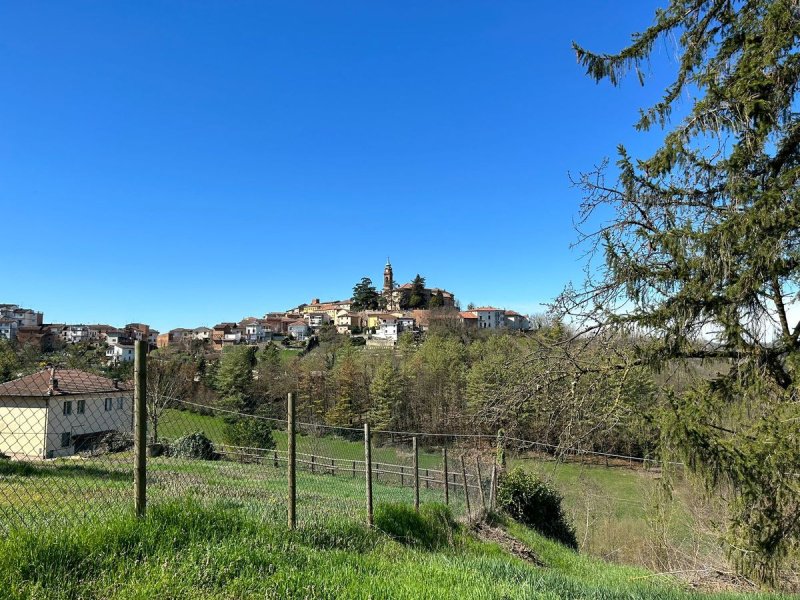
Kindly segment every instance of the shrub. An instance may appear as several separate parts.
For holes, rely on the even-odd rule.
[[[573,549],[577,549],[578,545],[574,529],[567,519],[562,508],[562,497],[558,492],[536,476],[518,467],[502,477],[498,485],[497,498],[498,506],[516,520],[536,530],[544,535]]]
[[[401,503],[379,503],[376,507],[374,517],[375,526],[395,539],[403,543],[415,546],[419,546],[433,550],[453,544],[454,534],[458,528],[448,507],[440,504],[427,504],[422,506],[419,513],[414,510],[412,506]]]
[[[215,460],[219,458],[212,442],[203,432],[196,432],[184,436],[175,440],[171,445],[169,449],[170,456],[181,458],[209,460]]]

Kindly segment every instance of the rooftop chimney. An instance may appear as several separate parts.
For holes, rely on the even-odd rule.
[[[49,395],[53,395],[54,391],[58,390],[58,380],[56,377],[56,369],[53,365],[50,368],[50,376],[49,389],[48,391]]]

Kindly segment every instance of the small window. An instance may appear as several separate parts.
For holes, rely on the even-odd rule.
[[[113,399],[111,398],[105,398],[105,411],[109,411],[112,410],[113,406]]]
[[[70,401],[65,401],[63,405],[62,412],[62,414],[66,416],[72,414],[72,402]]]
[[[63,432],[61,435],[61,447],[64,448],[69,447],[71,444],[71,432]]]
[[[78,400],[76,410],[77,414],[84,414],[85,412],[85,400]]]
[[[117,397],[117,408],[119,409],[123,409],[124,407],[124,399],[123,397],[119,397],[118,399]]]

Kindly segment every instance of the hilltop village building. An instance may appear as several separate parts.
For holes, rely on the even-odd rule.
[[[52,458],[70,455],[91,445],[100,435],[113,431],[131,432],[132,427],[132,394],[131,385],[78,370],[47,368],[36,373],[0,384],[0,454],[19,458]]]

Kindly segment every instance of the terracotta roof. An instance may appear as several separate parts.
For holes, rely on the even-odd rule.
[[[483,307],[475,308],[474,311],[502,311],[502,309],[500,309],[493,307],[489,306],[487,307]]]
[[[511,310],[506,310],[505,313],[508,316],[521,316],[518,312]]]
[[[72,395],[125,391],[133,389],[130,382],[120,382],[116,383],[111,379],[75,369],[54,369],[46,368],[36,373],[7,382],[0,385],[0,396],[31,396],[38,397]],[[57,381],[55,387],[51,387],[53,374]]]
[[[465,311],[463,312],[459,312],[459,316],[463,319],[478,319],[477,315],[473,312],[469,311]]]
[[[289,324],[289,326],[293,326],[298,325],[307,326],[306,322],[302,320],[297,320],[299,321],[295,321]]]

